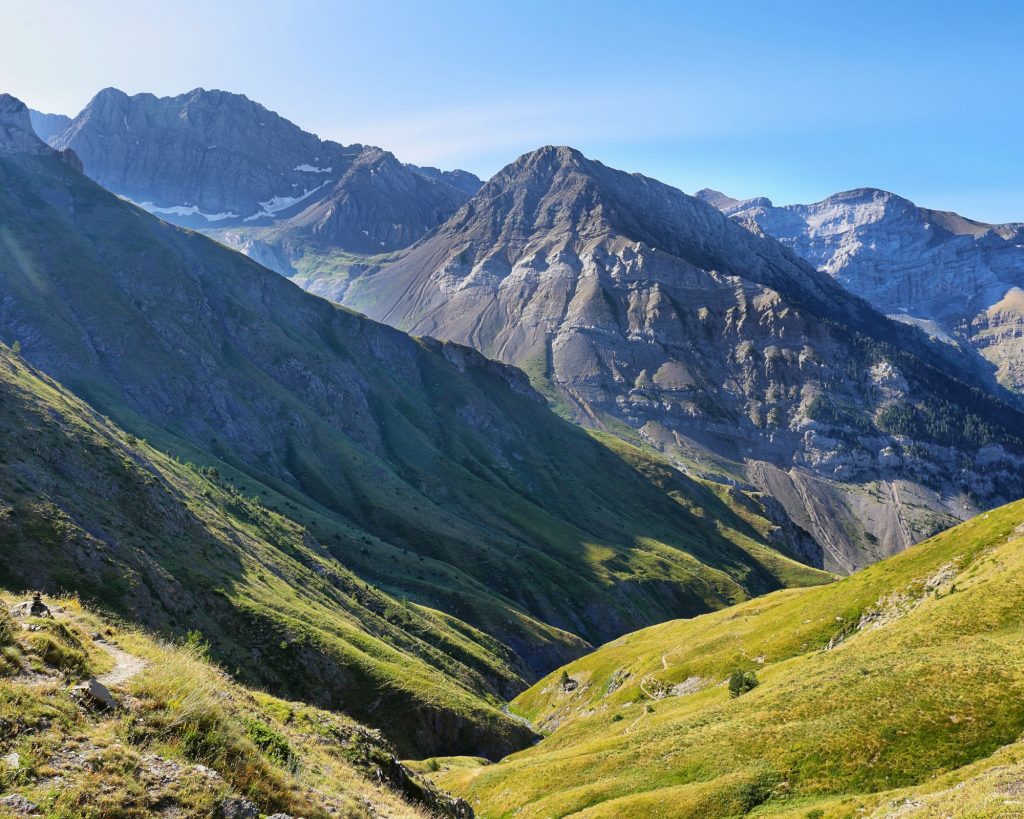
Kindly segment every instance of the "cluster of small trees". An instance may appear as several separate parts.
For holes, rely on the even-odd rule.
[[[759,683],[755,673],[752,671],[745,671],[738,669],[731,674],[728,685],[729,690],[731,697],[735,698],[755,688]]]

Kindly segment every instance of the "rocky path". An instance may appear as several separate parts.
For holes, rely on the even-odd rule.
[[[150,662],[142,658],[127,652],[115,645],[101,639],[96,641],[96,644],[109,654],[115,662],[115,666],[112,670],[97,676],[96,680],[106,687],[121,686],[128,682],[148,667]]]

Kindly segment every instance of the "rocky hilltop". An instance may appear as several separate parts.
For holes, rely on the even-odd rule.
[[[670,454],[687,471],[769,494],[818,542],[820,564],[846,572],[894,552],[983,507],[1024,493],[1020,413],[1003,400],[972,357],[889,320],[774,240],[746,230],[706,203],[652,179],[607,168],[568,148],[546,147],[522,157],[503,170],[441,228],[390,264],[370,269],[346,283],[336,295],[345,303],[407,331],[469,343],[491,357],[521,366],[564,413],[588,426],[635,438]]]
[[[811,205],[776,206],[764,198],[740,201],[705,188],[696,195],[742,223],[751,224],[774,237],[817,268],[825,272],[893,318],[916,324],[933,336],[976,349],[993,366],[1000,381],[1015,390],[1024,389],[1024,224],[987,225],[950,212],[925,209],[893,193],[875,189],[860,189],[836,194]]]
[[[114,88],[102,90],[72,122],[51,140],[57,148],[73,148],[83,160],[86,174],[110,190],[130,199],[170,222],[197,228],[233,229],[234,242],[246,250],[263,228],[274,227],[274,244],[285,244],[282,261],[308,244],[362,254],[384,252],[407,246],[448,217],[475,191],[472,174],[407,167],[382,149],[324,141],[242,95],[200,88],[179,96],[159,98],[151,94],[128,95]]]

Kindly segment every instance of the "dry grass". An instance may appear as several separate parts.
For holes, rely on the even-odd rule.
[[[55,621],[26,621],[42,631],[28,631],[0,616],[3,650],[14,652],[20,674],[0,681],[0,755],[18,753],[18,770],[0,766],[0,794],[19,793],[40,807],[42,815],[64,819],[142,819],[166,809],[178,817],[206,817],[217,814],[219,803],[228,796],[249,798],[265,813],[283,812],[303,817],[421,817],[427,814],[370,777],[373,767],[391,759],[386,743],[376,734],[344,717],[243,688],[208,660],[202,644],[172,645],[156,641],[143,632],[113,624],[71,599],[55,601],[63,611]],[[122,706],[114,712],[81,707],[69,694],[69,686],[82,677],[110,669],[111,659],[90,637],[96,632],[149,663],[143,671],[113,691]]]

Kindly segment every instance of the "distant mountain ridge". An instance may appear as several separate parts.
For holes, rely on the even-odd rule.
[[[887,319],[772,239],[745,230],[707,204],[655,180],[610,169],[570,148],[549,146],[524,155],[501,171],[444,225],[398,258],[332,283],[331,297],[406,331],[469,343],[489,356],[520,366],[563,412],[587,426],[635,436],[675,457],[686,470],[754,487],[778,499],[792,519],[816,537],[826,567],[848,571],[915,542],[980,507],[1024,494],[1024,450],[1019,433],[1024,416],[1004,398],[977,359]]]
[[[743,224],[753,224],[893,318],[920,325],[929,334],[973,347],[992,364],[1000,381],[1012,389],[1024,391],[1024,224],[984,224],[950,212],[926,209],[888,191],[866,188],[831,195],[817,204],[776,206],[768,199],[737,200],[707,188],[696,195]]]
[[[66,115],[45,113],[30,109],[30,119],[33,130],[43,141],[47,143],[71,125],[72,118]]]
[[[86,173],[109,190],[130,199],[170,222],[196,228],[244,228],[248,232],[271,226],[294,240],[359,253],[382,253],[407,246],[450,215],[480,184],[470,173],[404,165],[381,149],[356,144],[347,146],[318,138],[243,95],[200,88],[174,97],[159,98],[151,94],[129,95],[110,87],[99,92],[68,126],[50,140],[56,148],[73,148],[82,159]]]

